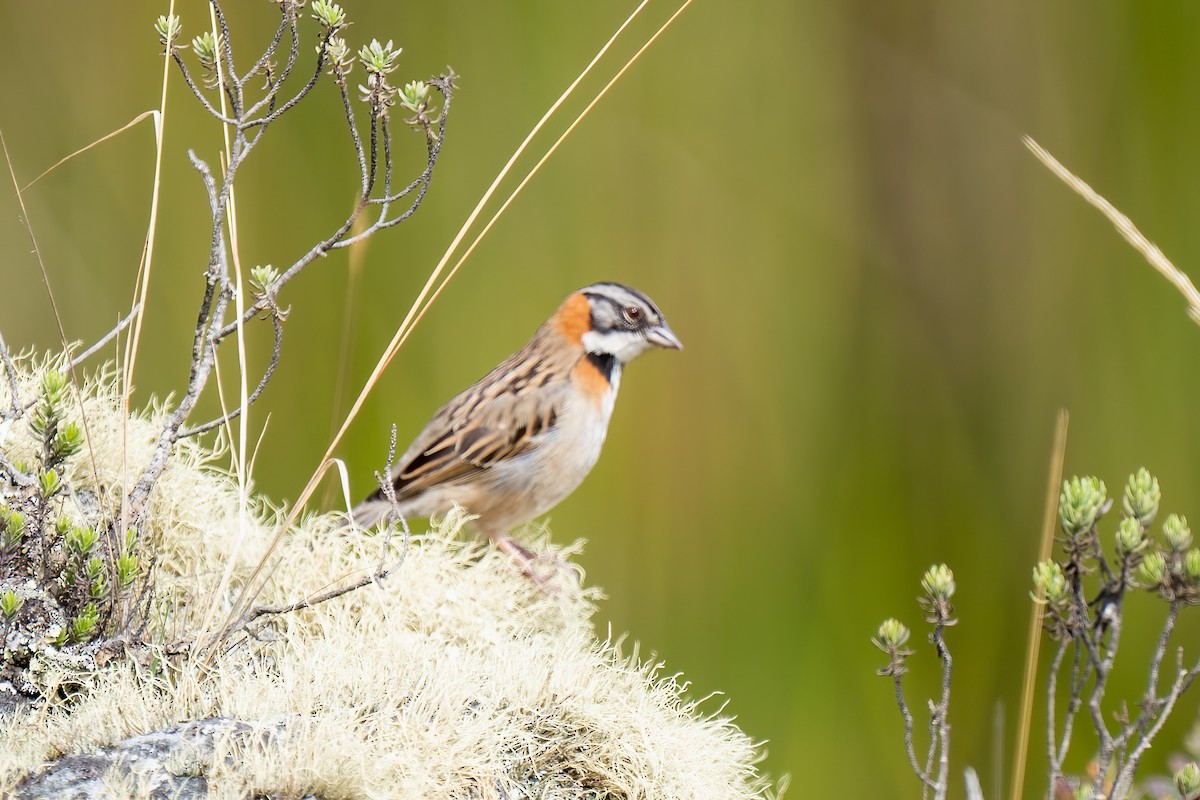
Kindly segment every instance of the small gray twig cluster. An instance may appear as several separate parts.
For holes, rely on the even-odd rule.
[[[1150,535],[1161,501],[1158,480],[1143,468],[1129,477],[1122,499],[1122,514],[1113,542],[1114,558],[1106,554],[1096,526],[1113,505],[1102,480],[1092,477],[1075,477],[1063,483],[1058,512],[1063,557],[1040,562],[1033,571],[1034,600],[1044,607],[1044,628],[1056,645],[1046,679],[1047,712],[1045,740],[1049,763],[1047,797],[1101,798],[1123,800],[1136,795],[1135,776],[1141,761],[1177,704],[1200,673],[1200,660],[1188,665],[1182,647],[1176,648],[1170,677],[1162,675],[1170,650],[1169,642],[1183,607],[1200,604],[1200,553],[1184,518],[1173,513],[1163,522],[1158,540]],[[910,765],[922,783],[924,796],[942,800],[947,793],[949,730],[947,720],[951,660],[942,632],[954,622],[949,601],[955,590],[953,574],[942,564],[926,572],[920,601],[933,628],[930,638],[941,660],[943,674],[941,699],[930,703],[930,746],[924,766],[918,762],[913,741],[913,718],[903,694],[901,678],[906,669],[908,628],[894,618],[884,621],[873,641],[890,659],[879,674],[892,677],[897,703],[904,722],[904,742]],[[1148,664],[1145,689],[1132,710],[1127,702],[1106,703],[1106,693],[1119,646],[1124,616],[1124,601],[1131,589],[1145,589],[1167,604],[1166,616]],[[1086,776],[1067,776],[1064,766],[1081,714],[1095,732],[1099,747]],[[1200,799],[1200,768],[1191,762],[1175,773],[1176,790],[1184,800]]]
[[[929,637],[942,664],[941,692],[937,702],[929,701],[929,742],[924,765],[918,761],[913,734],[914,722],[903,692],[902,677],[907,670],[906,658],[913,653],[906,647],[910,634],[907,627],[894,618],[886,620],[871,641],[889,657],[889,664],[877,671],[880,676],[892,677],[896,701],[904,722],[904,743],[910,766],[921,781],[923,799],[931,795],[937,800],[945,800],[948,786],[950,729],[948,718],[953,660],[944,636],[946,628],[955,625],[951,600],[956,590],[953,573],[945,564],[930,567],[922,579],[923,595],[918,598],[926,619],[933,627]]]
[[[311,16],[321,27],[312,74],[294,94],[281,101],[282,93],[299,60],[302,0],[279,0],[280,24],[271,42],[245,73],[238,70],[229,24],[218,0],[210,0],[221,33],[206,32],[192,39],[191,48],[205,74],[204,87],[197,83],[177,42],[182,29],[178,17],[160,17],[157,26],[162,43],[195,96],[213,117],[231,129],[228,159],[219,181],[207,163],[191,151],[188,155],[206,187],[211,215],[211,234],[204,290],[197,316],[188,381],[181,398],[166,420],[150,461],[129,493],[126,506],[127,524],[134,524],[145,510],[147,499],[178,440],[219,426],[241,414],[240,406],[206,423],[186,427],[215,365],[217,347],[227,338],[261,313],[273,321],[274,345],[271,358],[248,401],[259,399],[279,360],[285,311],[276,303],[279,290],[316,259],[406,220],[418,209],[426,194],[442,148],[455,76],[452,70],[427,82],[413,81],[401,89],[390,84],[388,76],[395,70],[400,49],[374,40],[354,57],[340,34],[349,23],[342,7],[327,0],[313,0]],[[324,73],[329,75],[337,87],[360,173],[359,197],[343,221],[282,272],[268,265],[251,270],[256,296],[240,316],[230,321],[228,311],[236,290],[230,276],[226,221],[227,206],[237,173],[270,126],[309,95]],[[405,122],[425,133],[426,163],[419,175],[398,191],[393,190],[392,132],[388,110],[398,102],[415,115]],[[367,107],[365,146],[347,78],[356,62],[368,73],[360,99]],[[352,227],[367,209],[375,209],[374,219],[362,230],[351,236]],[[219,91],[230,109],[225,114],[205,91]],[[273,59],[287,37],[288,45],[283,67],[278,69]],[[393,205],[412,196],[404,211],[393,215]],[[262,89],[252,90],[248,84],[257,76],[263,77]],[[434,93],[441,98],[435,113]]]

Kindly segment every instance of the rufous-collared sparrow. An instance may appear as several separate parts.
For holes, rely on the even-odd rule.
[[[618,283],[596,283],[570,294],[525,346],[436,412],[397,463],[390,476],[395,492],[395,510],[406,519],[444,513],[457,504],[478,517],[476,526],[519,562],[528,563],[531,554],[508,536],[509,530],[546,512],[576,489],[597,461],[606,436],[624,365],[652,347],[683,348],[653,300],[638,291]],[[351,510],[357,525],[376,525],[394,509],[381,488]]]

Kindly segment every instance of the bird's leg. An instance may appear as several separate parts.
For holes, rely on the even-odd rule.
[[[510,560],[528,577],[540,586],[544,586],[544,578],[534,571],[533,567],[537,559],[536,553],[520,544],[512,537],[505,533],[494,533],[489,531],[488,535],[500,550],[509,556]]]
[[[507,554],[520,566],[524,569],[538,559],[537,553],[523,546],[508,534],[489,534],[499,549]]]
[[[550,571],[544,569],[548,559],[546,555],[540,555],[516,541],[513,537],[505,533],[495,533],[488,531],[488,535],[500,550],[509,556],[512,561],[531,581],[548,594],[553,594],[550,584],[555,576],[566,570],[578,582],[578,575],[570,569],[570,565],[555,556],[550,562]],[[541,565],[543,569],[536,569]]]

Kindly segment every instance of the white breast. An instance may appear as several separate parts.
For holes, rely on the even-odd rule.
[[[514,505],[522,507],[522,521],[536,517],[546,512],[573,492],[596,464],[602,451],[620,382],[619,365],[611,377],[611,387],[598,402],[582,396],[572,396],[563,404],[554,427],[535,448],[507,464],[497,465],[492,471],[498,483],[503,485],[514,501]]]

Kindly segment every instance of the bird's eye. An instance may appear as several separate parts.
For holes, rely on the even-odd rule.
[[[623,314],[627,322],[634,324],[638,323],[642,320],[643,312],[639,307],[633,306],[628,306],[623,309]]]

